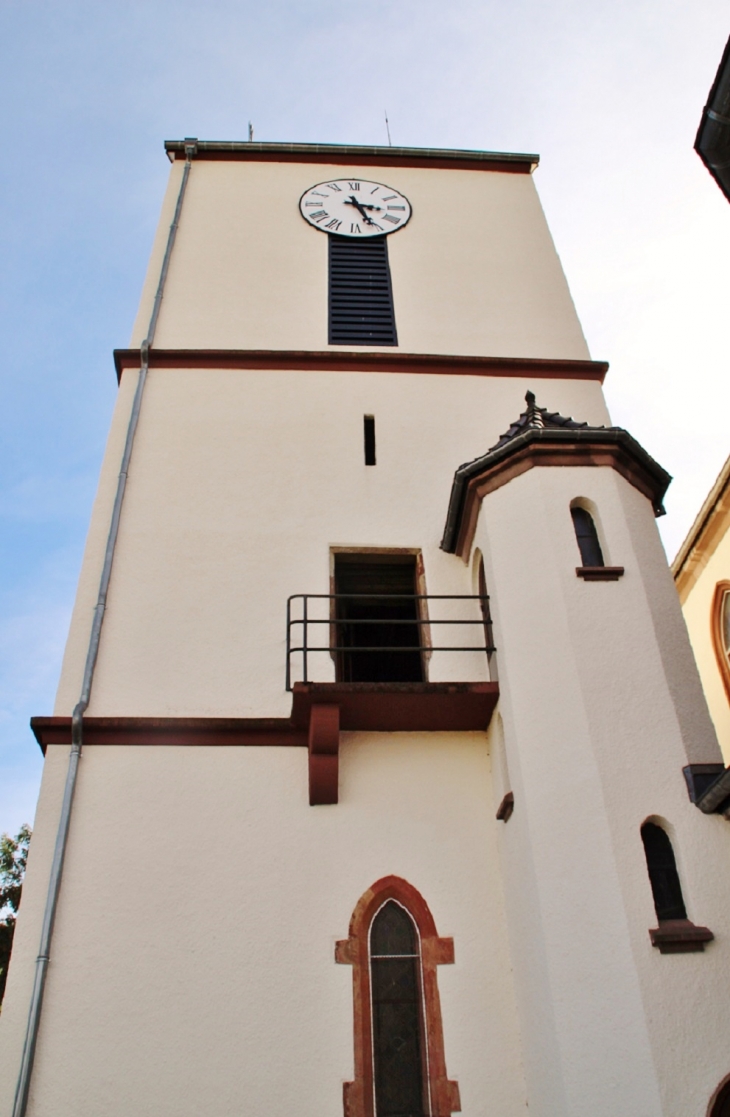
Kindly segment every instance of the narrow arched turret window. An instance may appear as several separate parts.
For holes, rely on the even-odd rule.
[[[716,1092],[712,1100],[709,1112],[709,1117],[730,1117],[730,1080],[726,1078]]]
[[[374,1077],[376,1110],[377,1117],[423,1117],[428,1111],[424,1074],[422,1001],[420,969],[420,948],[417,930],[410,916],[399,903],[390,899],[378,912],[372,923],[370,940]]]
[[[605,565],[594,520],[590,513],[584,508],[580,506],[572,506],[570,509],[583,567],[601,567]]]
[[[668,835],[661,827],[648,821],[640,828],[657,917],[659,921],[686,919],[687,917],[673,849]]]

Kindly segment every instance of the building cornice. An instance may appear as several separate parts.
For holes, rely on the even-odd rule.
[[[454,169],[531,174],[539,163],[539,155],[471,150],[327,144],[263,143],[258,142],[167,140],[164,148],[171,161],[186,158],[186,145],[195,144],[195,160],[256,161],[287,162],[355,166],[420,167],[434,169]]]
[[[717,544],[724,534],[730,519],[730,457],[728,457],[671,564],[671,569],[683,604],[713,553]]]
[[[174,369],[251,369],[285,371],[323,371],[404,373],[538,378],[603,381],[609,366],[603,361],[426,354],[402,352],[326,350],[322,351],[203,349],[150,349],[148,367]],[[115,349],[114,358],[118,381],[125,368],[140,369],[140,349]]]
[[[84,745],[260,746],[264,745],[307,746],[307,727],[294,725],[290,718],[120,717],[91,717],[84,717]],[[57,716],[31,717],[31,728],[44,754],[48,745],[65,745],[71,743],[71,716]]]

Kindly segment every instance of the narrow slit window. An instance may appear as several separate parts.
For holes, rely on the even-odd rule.
[[[374,346],[381,345],[396,346],[397,340],[388,254],[387,237],[371,237],[361,241],[329,235],[329,344]]]
[[[570,509],[583,567],[601,567],[605,565],[599,541],[596,527],[592,516],[587,510],[579,506],[574,506]]]
[[[661,827],[653,823],[647,822],[641,827],[641,835],[644,846],[648,871],[657,917],[660,922],[670,920],[685,920],[687,916],[673,850],[669,836]]]
[[[364,433],[364,448],[365,466],[376,466],[375,418],[371,415],[365,415],[363,423]]]

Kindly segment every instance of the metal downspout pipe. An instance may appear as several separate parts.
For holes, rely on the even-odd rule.
[[[38,1033],[55,917],[67,844],[74,795],[83,741],[83,716],[89,704],[111,574],[130,462],[149,365],[149,353],[155,334],[168,271],[193,158],[197,150],[197,140],[185,140],[186,158],[174,215],[170,228],[146,338],[141,345],[141,366],[128,425],[106,546],[104,559],[86,659],[80,697],[72,714],[72,742],[43,918],[39,953],[37,958],[26,1032],[16,1090],[12,1117],[25,1117]]]

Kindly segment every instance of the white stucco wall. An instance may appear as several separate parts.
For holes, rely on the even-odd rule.
[[[338,806],[311,809],[307,801],[307,749],[282,747],[86,747],[83,756],[31,1095],[29,1117],[197,1117],[201,1114],[263,1113],[342,1117],[342,1084],[353,1076],[352,970],[334,962],[334,941],[347,936],[350,916],[360,895],[378,878],[394,872],[418,887],[430,907],[440,934],[454,936],[455,964],[438,967],[448,1074],[459,1081],[464,1115],[520,1117],[526,1106],[498,864],[488,748],[484,734],[344,734],[341,752],[341,794]],[[7,1001],[0,1027],[0,1115],[9,1117],[44,890],[44,872],[37,858],[30,866]],[[59,794],[67,749],[51,747],[43,790],[48,801]],[[36,840],[45,841],[53,809]]]
[[[593,1113],[661,1114],[672,1117],[701,1112],[728,1068],[725,1038],[730,1028],[730,1008],[711,991],[723,985],[730,960],[730,881],[726,870],[730,833],[722,819],[705,817],[689,802],[681,771],[688,758],[716,761],[719,755],[687,642],[680,611],[648,501],[610,468],[536,468],[485,498],[476,539],[484,554],[495,625],[506,752],[515,798],[515,813],[500,837],[510,936],[514,956],[530,1109],[541,1115],[583,1113],[589,1096]],[[690,920],[711,927],[717,938],[703,954],[663,955],[650,945],[648,929],[657,925],[640,836],[640,826],[650,815],[666,820],[674,845]],[[610,564],[625,566],[625,576],[616,582],[587,583],[575,576],[579,557],[568,506],[578,496],[595,502]]]
[[[531,175],[494,172],[372,166],[358,168],[356,178],[385,182],[407,195],[414,209],[409,225],[388,238],[399,350],[423,353],[585,359],[589,354]],[[155,340],[157,348],[327,349],[327,236],[301,219],[299,197],[314,183],[347,177],[347,168],[308,163],[226,162],[199,160],[193,163]],[[131,345],[139,345],[146,333],[165,243],[179,187],[182,163],[174,163]]]
[[[471,577],[461,562],[439,550],[454,470],[462,462],[486,451],[524,408],[524,392],[531,387],[549,407],[597,423],[609,421],[600,387],[596,382],[436,375],[153,369],[149,374],[130,473],[89,714],[124,716],[287,716],[291,703],[284,690],[286,599],[291,593],[329,593],[329,549],[336,546],[421,547],[428,593],[473,593]],[[124,432],[135,383],[135,373],[125,371],[93,516],[55,711],[70,714],[78,698]],[[364,413],[376,416],[377,466],[364,466],[362,424]],[[432,679],[443,678],[450,665],[434,661]]]
[[[456,964],[439,968],[448,1074],[459,1081],[464,1117],[585,1117],[699,1117],[727,1066],[730,1008],[722,994],[730,960],[727,823],[701,815],[687,798],[680,768],[719,757],[649,502],[609,468],[535,468],[485,498],[477,533],[492,601],[501,697],[489,734],[343,734],[339,805],[309,808],[305,748],[85,746],[79,779],[31,1097],[30,1117],[198,1117],[200,1113],[340,1116],[343,1082],[352,1078],[351,970],[332,959],[358,898],[378,877],[397,873],[423,892],[441,935],[455,937]],[[287,717],[291,701],[284,688],[286,597],[328,591],[332,547],[420,548],[428,593],[474,593],[475,570],[439,550],[454,469],[486,451],[521,413],[527,388],[548,408],[597,425],[610,421],[596,381],[452,375],[153,368],[149,375],[129,477],[89,715]],[[358,175],[391,182],[413,201],[414,220],[389,241],[400,348],[406,351],[578,359],[588,354],[530,177],[487,172],[359,168]],[[326,239],[298,216],[300,192],[328,175],[321,165],[195,162],[155,343],[164,348],[326,349]],[[68,750],[50,747],[0,1035],[0,1117],[10,1112]],[[77,702],[124,436],[138,374],[123,375],[92,519],[55,709],[67,716]],[[717,936],[703,954],[662,957],[648,941],[654,914],[638,828],[649,815],[664,819],[674,842],[689,915]],[[578,496],[595,503],[606,561],[627,570],[619,582],[583,583],[568,506]],[[181,169],[173,169],[132,343],[144,336]],[[484,677],[484,664],[432,657],[430,679]],[[362,415],[375,415],[378,465],[363,465]],[[507,789],[515,794],[515,813],[506,825],[493,817]]]

